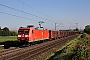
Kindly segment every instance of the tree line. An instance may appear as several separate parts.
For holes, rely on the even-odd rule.
[[[10,31],[8,27],[4,27],[2,30],[0,26],[0,36],[17,36],[17,32],[13,31]]]

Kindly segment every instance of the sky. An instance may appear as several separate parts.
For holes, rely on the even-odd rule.
[[[35,25],[33,26],[38,27],[39,25],[39,23],[37,22],[42,21],[45,23],[42,23],[42,25],[45,29],[49,29],[54,30],[55,28],[55,22],[56,24],[56,29],[58,30],[62,29],[60,30],[67,29],[75,29],[77,27],[80,29],[84,29],[86,25],[90,24],[90,0],[0,0],[0,24],[1,28],[7,27],[11,30],[18,30],[18,28],[22,26],[25,27],[28,25]]]

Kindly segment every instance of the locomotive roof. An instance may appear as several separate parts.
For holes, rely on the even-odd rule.
[[[18,28],[21,29],[29,29],[31,28],[21,27],[23,28]]]

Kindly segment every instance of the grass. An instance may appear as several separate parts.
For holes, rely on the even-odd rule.
[[[88,45],[87,43],[88,47],[87,45],[88,55],[88,60],[90,60],[90,35],[88,34],[86,38],[88,41]]]
[[[0,47],[0,50],[4,49],[4,47]]]
[[[16,41],[17,40],[17,36],[0,36],[0,42],[11,41]]]
[[[69,56],[73,55],[74,46],[76,45],[79,40],[79,37],[81,36],[78,37],[75,39],[66,44],[61,48],[59,50],[58,49],[56,53],[54,53],[47,58],[45,59],[48,60],[67,60],[72,58]]]
[[[5,46],[0,46],[0,50],[5,49],[12,47],[17,47],[18,45],[18,43],[17,36],[0,36],[0,45],[4,45]]]
[[[77,38],[71,41],[61,48],[55,53],[54,53],[45,60],[90,60],[90,35],[84,34],[81,35]]]

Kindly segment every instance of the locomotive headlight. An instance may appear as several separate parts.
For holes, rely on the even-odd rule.
[[[18,37],[21,37],[21,35],[18,35]]]
[[[28,37],[28,35],[25,35],[25,37]]]

